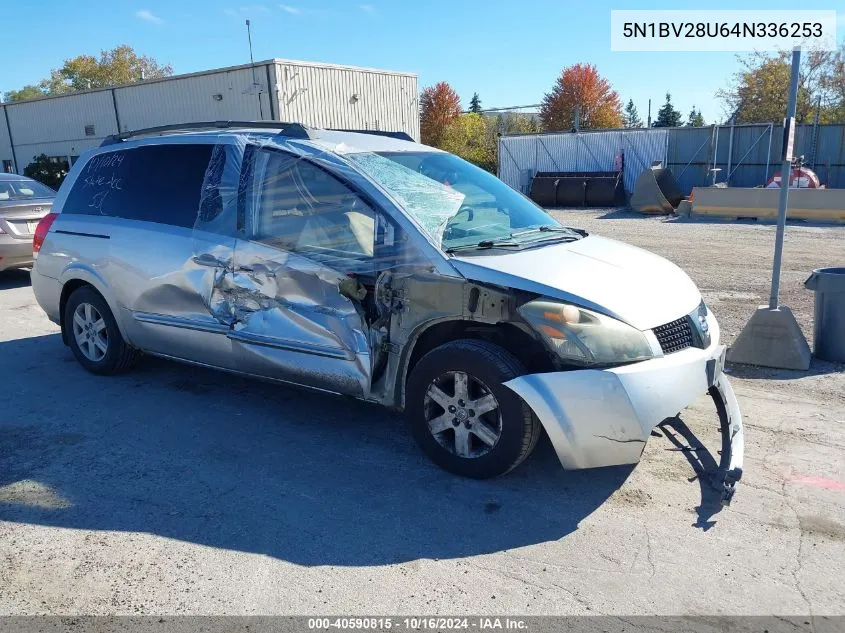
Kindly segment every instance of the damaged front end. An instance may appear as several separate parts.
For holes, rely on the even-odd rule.
[[[741,412],[733,390],[723,370],[725,346],[714,344],[705,350],[690,348],[659,358],[608,369],[586,369],[525,375],[505,383],[529,405],[543,425],[563,466],[569,470],[638,463],[654,427],[686,408],[704,393],[709,393],[715,404],[720,423],[722,442],[721,459],[718,472],[713,474],[713,484],[720,492],[722,504],[729,505],[742,472],[744,443]]]

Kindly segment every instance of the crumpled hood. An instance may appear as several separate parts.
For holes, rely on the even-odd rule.
[[[571,302],[612,316],[643,331],[675,320],[693,311],[701,301],[699,290],[683,270],[666,259],[645,250],[617,241],[592,235],[577,241],[494,255],[477,255],[454,257],[450,261],[460,274],[471,280],[524,290]]]

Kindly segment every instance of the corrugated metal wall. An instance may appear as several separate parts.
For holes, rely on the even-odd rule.
[[[615,152],[622,147],[625,151],[625,188],[630,192],[638,174],[655,160],[661,160],[671,169],[685,194],[689,194],[693,186],[707,186],[713,183],[712,169],[716,168],[716,182],[729,182],[730,186],[753,187],[765,185],[769,178],[780,170],[783,132],[783,125],[754,124],[734,126],[731,140],[731,126],[688,127],[529,135],[502,137],[500,142],[499,175],[510,186],[526,192],[535,171],[589,171],[595,168],[610,169]],[[805,164],[815,169],[822,183],[831,188],[845,188],[845,125],[801,125],[796,128],[794,154],[805,156]],[[813,134],[816,134],[815,153],[813,149]]]
[[[176,123],[213,120],[276,120],[297,121],[321,127],[405,131],[416,139],[420,138],[416,75],[282,60],[269,60],[255,64],[255,82],[252,67],[243,66],[181,76],[111,89],[89,91],[57,97],[3,105],[8,111],[17,160],[18,174],[37,154],[64,157],[76,156],[100,144],[104,138],[118,131],[117,119],[122,131]],[[13,159],[4,119],[0,119],[0,161]]]
[[[222,120],[271,120],[269,93],[267,83],[267,65],[255,65],[255,86],[251,68],[244,68],[152,83],[116,88],[117,107],[122,130],[130,130],[193,121]],[[220,95],[220,100],[215,99],[215,95]],[[259,108],[259,95],[262,104]]]
[[[714,126],[703,128],[674,128],[670,130],[668,165],[678,179],[685,193],[690,193],[692,186],[706,186],[713,182],[712,168],[717,167],[716,182],[728,182],[730,186],[753,187],[765,185],[775,172],[780,172],[783,131],[782,125],[754,124],[734,126],[732,143],[730,126]],[[816,129],[811,125],[799,125],[796,129],[794,152],[795,156],[804,155],[806,164],[815,170],[823,184],[832,188],[845,188],[845,125],[820,125]],[[813,148],[813,134],[817,134],[815,152]]]
[[[300,64],[295,62],[279,61],[277,67],[277,85],[281,120],[294,121],[325,128],[368,129],[406,132],[415,139],[419,139],[419,124],[416,75],[321,65]]]
[[[104,90],[16,104],[6,104],[18,163],[18,172],[22,173],[24,168],[34,157],[43,153],[52,156],[75,156],[99,144],[102,138],[117,131],[110,90]],[[86,136],[86,126],[94,125],[94,135]]]
[[[14,168],[14,159],[5,116],[6,114],[5,106],[0,105],[0,171],[4,162],[5,161],[12,161]]]
[[[615,156],[621,149],[624,153],[625,161],[623,177],[626,189],[630,191],[638,175],[653,162],[666,160],[668,134],[665,130],[616,130],[591,132],[506,136],[500,138],[499,153],[499,177],[511,187],[527,193],[532,176],[539,171],[612,171]]]

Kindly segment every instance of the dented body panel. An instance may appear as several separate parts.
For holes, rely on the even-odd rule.
[[[368,397],[372,369],[368,342],[361,316],[350,299],[339,292],[338,288],[345,276],[295,253],[286,253],[256,242],[238,240],[235,248],[233,273],[220,286],[230,308],[230,337],[239,368],[247,372],[304,384],[358,397]]]
[[[511,322],[517,317],[515,309],[516,303],[512,291],[477,284],[461,278],[444,276],[434,273],[418,273],[406,275],[394,275],[392,281],[396,298],[396,310],[390,322],[389,339],[391,343],[387,369],[374,396],[383,404],[400,409],[404,407],[404,389],[410,363],[418,343],[426,332],[433,327],[452,324],[468,327],[475,325],[492,325]]]

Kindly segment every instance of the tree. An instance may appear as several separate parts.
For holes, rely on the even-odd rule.
[[[33,157],[33,162],[28,165],[24,168],[24,176],[34,179],[54,189],[58,189],[66,176],[68,172],[68,166],[66,162],[57,162],[53,160],[45,154]]]
[[[734,74],[726,88],[717,91],[716,95],[721,101],[727,118],[736,113],[736,123],[779,122],[784,118],[786,112],[791,66],[791,52],[783,51],[775,54],[755,52],[737,58],[740,64],[740,70]],[[812,123],[818,106],[820,123],[845,123],[845,43],[836,51],[823,51],[813,50],[803,53],[800,67],[796,117],[797,123]]]
[[[671,95],[667,91],[666,96],[666,101],[662,107],[658,110],[657,118],[652,125],[654,127],[676,127],[681,125],[682,119],[681,113],[676,109],[671,102]]]
[[[481,101],[476,91],[470,101],[469,112],[478,114],[482,114]]]
[[[537,115],[514,112],[505,112],[495,117],[497,133],[506,134],[526,134],[539,133],[541,129],[540,121]]]
[[[831,123],[845,123],[845,45],[842,45],[832,57],[827,70],[819,83],[826,96],[825,121]]]
[[[129,45],[120,45],[109,51],[101,51],[98,58],[91,55],[82,55],[66,60],[61,68],[51,70],[50,77],[39,82],[38,86],[28,85],[20,90],[7,92],[5,98],[10,101],[33,98],[46,95],[62,94],[79,90],[106,87],[173,75],[173,71],[171,65],[162,65],[153,58],[146,56],[138,56]]]
[[[623,126],[626,128],[639,128],[643,127],[643,120],[638,116],[638,111],[632,99],[629,99],[629,101],[625,107],[623,117]]]
[[[450,123],[445,130],[439,147],[444,150],[453,153],[478,166],[491,172],[495,172],[497,163],[497,139],[495,127],[495,119],[485,117],[476,113],[468,113],[461,115]]]
[[[33,99],[45,96],[45,93],[38,86],[29,84],[18,90],[13,90],[6,92],[3,96],[3,100],[6,102],[20,101],[24,100]]]
[[[696,111],[695,105],[693,106],[688,116],[688,120],[685,126],[692,127],[701,127],[705,126],[705,122],[700,110]]]
[[[544,128],[550,131],[571,129],[575,124],[577,110],[580,129],[612,128],[622,127],[622,109],[618,94],[612,89],[609,82],[599,75],[595,66],[590,64],[576,64],[563,69],[551,91],[544,96],[540,111],[540,115]]]
[[[430,86],[424,89],[420,98],[420,125],[422,143],[439,147],[446,129],[449,125],[461,115],[461,106],[459,97],[447,82],[439,82],[434,86]]]

